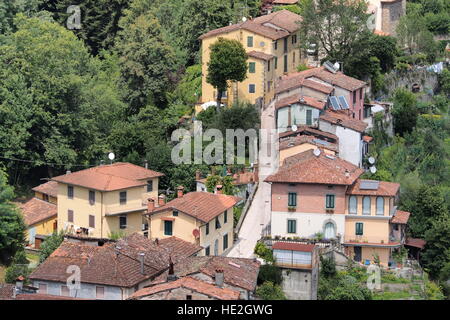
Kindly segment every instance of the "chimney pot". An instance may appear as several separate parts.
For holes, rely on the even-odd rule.
[[[147,204],[147,212],[149,213],[153,211],[155,207],[155,200],[151,198],[149,198]]]
[[[66,171],[66,175],[71,174],[71,172],[72,171],[68,170]]]
[[[221,185],[217,185],[216,190],[217,190],[217,194],[222,194],[223,192],[223,186]]]
[[[224,283],[224,273],[223,269],[216,269],[215,276],[215,283],[217,287],[222,288]]]
[[[22,275],[20,276],[16,279],[16,289],[20,292],[22,291],[23,287],[23,283],[25,279]]]
[[[165,205],[165,195],[163,194],[162,193],[159,197],[159,205],[160,207]]]
[[[184,192],[184,188],[183,186],[179,186],[178,188],[177,186],[177,197],[179,198],[183,197]]]
[[[140,258],[140,271],[143,276],[145,274],[144,267],[144,261],[145,253],[141,253],[139,254]]]

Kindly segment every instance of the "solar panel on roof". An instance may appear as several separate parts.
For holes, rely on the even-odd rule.
[[[340,110],[340,106],[336,96],[330,96],[330,101],[333,109],[336,110]]]
[[[338,98],[342,109],[349,109],[349,106],[345,97],[343,96],[339,96],[339,98]]]
[[[360,183],[360,189],[363,190],[378,190],[379,186],[379,181],[363,180]]]

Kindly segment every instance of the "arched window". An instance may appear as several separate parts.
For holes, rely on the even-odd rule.
[[[336,237],[335,231],[335,227],[333,223],[332,222],[328,222],[325,224],[324,231],[324,238],[327,239],[332,239]]]
[[[349,201],[349,213],[352,214],[357,214],[357,197],[355,196],[350,196]]]
[[[371,200],[369,196],[364,196],[363,199],[363,214],[366,215],[370,215],[371,213]]]
[[[376,198],[376,214],[379,215],[384,215],[384,198],[380,196]]]

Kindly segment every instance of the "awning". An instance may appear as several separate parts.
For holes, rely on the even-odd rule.
[[[114,212],[110,212],[105,214],[105,216],[115,216],[124,215],[130,213],[142,211],[146,211],[147,209],[146,205],[145,207],[131,209]]]

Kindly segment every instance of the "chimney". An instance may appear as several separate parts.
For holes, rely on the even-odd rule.
[[[140,271],[143,276],[145,274],[144,269],[144,261],[145,253],[141,253],[139,254],[140,262]]]
[[[16,283],[15,290],[20,293],[21,291],[22,293],[23,287],[23,283],[25,279],[22,275],[20,276],[16,279]]]
[[[68,175],[72,173],[70,172],[72,171],[68,170],[66,171],[66,175]]]
[[[174,272],[174,263],[172,261],[171,256],[169,256],[169,267],[167,281],[173,281],[177,280],[177,277]]]
[[[222,188],[224,187],[221,185],[217,185],[216,188],[217,191],[215,192],[218,194],[222,194],[223,192]]]
[[[196,172],[196,180],[200,180],[201,178],[201,172],[202,171],[198,170]]]
[[[144,160],[144,165],[145,169],[148,169],[148,161],[146,160]]]
[[[147,212],[149,213],[153,211],[155,207],[155,200],[151,198],[149,198],[147,204]]]
[[[165,205],[165,195],[163,194],[161,194],[158,199],[159,199],[159,203],[158,201],[160,207]]]
[[[155,240],[155,244],[158,245],[159,245],[159,240],[157,237]]]
[[[221,269],[216,269],[215,274],[215,283],[217,287],[222,288],[224,283],[224,271]]]
[[[177,186],[177,197],[179,198],[183,197],[184,189],[184,187],[183,186],[179,186],[178,188]]]

